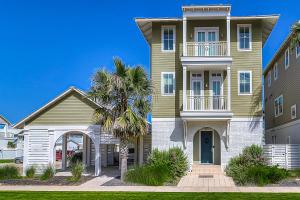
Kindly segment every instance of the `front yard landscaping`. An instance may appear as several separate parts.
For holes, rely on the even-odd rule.
[[[266,200],[289,199],[300,199],[300,194],[292,193],[159,193],[139,192],[141,193],[133,192],[33,192],[11,191],[6,191],[4,192],[0,192],[1,199],[7,199],[30,200],[37,200],[35,199],[44,200],[51,199],[78,200],[86,199],[101,200],[124,199],[129,200],[152,199],[150,200],[169,199],[175,200],[178,199],[189,199],[193,200],[198,199],[207,199],[216,200],[214,199],[230,200],[239,199],[237,200],[260,199]]]

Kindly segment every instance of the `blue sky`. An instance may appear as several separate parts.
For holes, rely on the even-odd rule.
[[[181,17],[181,6],[193,4],[211,4],[230,3],[232,7],[232,15],[281,14],[278,24],[277,24],[263,50],[263,64],[266,65],[287,35],[292,24],[300,18],[299,8],[300,1],[284,0],[238,0],[228,1],[200,0],[196,1],[178,0],[150,0],[144,1],[138,0],[134,1],[114,0],[97,1],[87,0],[57,1],[53,0],[49,1],[32,0],[20,1],[8,1],[0,0],[0,67],[1,71],[0,86],[0,113],[14,123],[31,113],[42,106],[69,87],[74,86],[84,90],[89,88],[92,74],[99,68],[104,67],[108,69],[112,69],[112,58],[117,55],[130,65],[141,64],[149,71],[149,48],[134,22],[134,17]]]

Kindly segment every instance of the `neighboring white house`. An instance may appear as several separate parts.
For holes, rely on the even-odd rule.
[[[3,159],[13,159],[17,157],[21,157],[23,154],[23,139],[21,134],[22,130],[13,128],[12,125],[7,119],[0,115],[0,160]]]

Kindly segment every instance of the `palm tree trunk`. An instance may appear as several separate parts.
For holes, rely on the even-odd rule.
[[[121,165],[121,181],[124,181],[126,172],[127,172],[127,166],[128,150],[128,139],[126,138],[120,138],[120,149]]]

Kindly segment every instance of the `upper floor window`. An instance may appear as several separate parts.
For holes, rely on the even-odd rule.
[[[273,69],[274,75],[274,80],[277,80],[278,78],[278,66],[277,61],[274,66],[274,71]]]
[[[162,72],[161,77],[162,75],[161,85],[161,89],[162,95],[174,95],[175,93],[175,73],[173,72]]]
[[[238,46],[238,50],[243,51],[251,51],[252,49],[252,35],[251,24],[238,24],[237,27],[237,34]]]
[[[283,114],[283,97],[281,94],[279,97],[275,98],[274,103],[275,117],[277,117]]]
[[[5,124],[0,124],[0,130],[5,128]]]
[[[161,33],[161,39],[162,43],[161,47],[162,51],[167,52],[174,52],[175,50],[176,31],[176,27],[174,26],[162,26]]]
[[[271,85],[271,76],[272,78],[271,73],[272,75],[271,71],[269,71],[268,76],[268,87],[272,86]]]
[[[252,72],[250,71],[239,71],[238,74],[238,89],[239,95],[251,95],[252,93]]]
[[[296,47],[296,57],[297,59],[300,55],[300,45],[299,43]]]
[[[285,59],[284,60],[285,68],[286,70],[289,66],[289,48],[287,48],[285,52]]]

